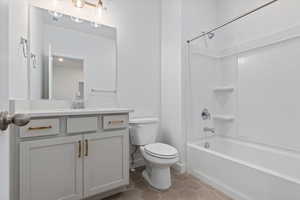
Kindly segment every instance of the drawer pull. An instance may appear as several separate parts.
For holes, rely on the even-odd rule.
[[[52,128],[51,124],[50,126],[40,127],[29,127],[28,130],[30,131],[43,130],[51,129]]]
[[[88,147],[89,143],[88,145],[88,140],[85,140],[85,156],[87,157],[89,153],[89,145]]]
[[[81,158],[82,149],[82,145],[81,141],[78,141],[78,147],[79,145],[78,153],[78,157]]]
[[[116,120],[112,121],[107,122],[111,125],[119,124],[123,124],[124,122],[124,120]]]

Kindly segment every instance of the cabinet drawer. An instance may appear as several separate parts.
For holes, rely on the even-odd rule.
[[[25,126],[20,128],[20,137],[22,138],[29,137],[44,136],[55,135],[60,133],[60,122],[58,118],[55,118],[51,119],[35,119],[30,121],[30,123]]]
[[[126,128],[128,124],[128,115],[105,115],[107,116],[103,116],[103,128],[104,130],[113,129]]]
[[[69,133],[73,133],[88,132],[97,131],[98,127],[98,119],[95,115],[95,117],[76,117],[68,118],[67,121],[67,132]]]

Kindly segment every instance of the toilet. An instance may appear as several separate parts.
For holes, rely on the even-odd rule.
[[[171,178],[170,167],[179,161],[179,155],[177,149],[169,145],[161,143],[156,143],[156,136],[157,136],[159,120],[156,118],[140,118],[138,119],[133,119],[129,121],[130,127],[130,131],[131,143],[140,147],[140,151],[144,159],[146,164],[146,168],[142,174],[145,180],[153,187],[159,190],[168,190],[171,186]]]

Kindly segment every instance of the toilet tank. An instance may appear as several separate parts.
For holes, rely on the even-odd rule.
[[[142,146],[145,145],[155,143],[158,131],[159,123],[159,119],[157,118],[136,118],[138,119],[133,119],[129,121],[130,127],[130,132],[131,144],[136,145]]]

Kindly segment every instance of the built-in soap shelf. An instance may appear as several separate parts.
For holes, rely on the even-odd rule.
[[[233,92],[235,88],[231,86],[223,86],[219,87],[216,87],[212,90],[216,93],[223,92]]]
[[[230,115],[213,115],[213,119],[215,120],[226,121],[234,121],[235,119],[235,117]]]

